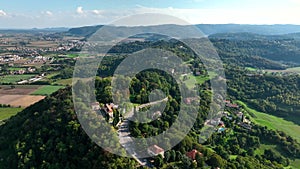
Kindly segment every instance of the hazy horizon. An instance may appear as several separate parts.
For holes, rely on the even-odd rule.
[[[161,1],[153,0],[137,0],[129,1],[125,3],[120,0],[87,1],[81,0],[70,1],[66,0],[61,1],[57,0],[43,2],[35,0],[29,0],[16,3],[4,1],[0,2],[0,29],[29,29],[33,28],[78,27],[88,25],[107,25],[118,19],[135,14],[148,13],[156,13],[172,15],[192,24],[226,24],[230,23],[239,24],[271,25],[276,24],[287,24],[300,25],[300,21],[298,17],[300,9],[300,0],[278,0],[276,1],[266,0],[262,2],[258,0],[230,0],[226,1],[216,0],[180,0],[175,2],[170,0]]]
[[[84,27],[103,26],[118,26],[118,25],[100,24],[95,24],[93,25],[85,25],[70,27],[66,26],[52,27],[41,27],[23,28],[1,28],[0,26],[0,30],[36,30],[45,30],[50,29],[48,30],[55,29],[68,29]],[[202,23],[200,24],[189,24],[192,25],[232,25],[249,26],[300,26],[300,24],[245,24],[231,23],[217,24],[219,23],[213,24],[208,24]],[[169,25],[173,25],[171,24],[159,24],[157,25],[146,25],[147,26],[152,26]],[[133,27],[144,26],[144,25],[136,25],[132,26],[127,26],[129,27]],[[173,24],[176,25],[178,24]]]

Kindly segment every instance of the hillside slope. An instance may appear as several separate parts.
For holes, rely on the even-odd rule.
[[[76,118],[76,114],[74,113],[71,95],[71,89],[64,89],[28,108],[13,117],[0,127],[0,168],[6,169],[27,168],[57,168],[55,169],[64,168],[86,168],[90,169],[97,168],[135,168],[136,164],[133,160],[116,156],[105,151],[92,142],[82,129]]]

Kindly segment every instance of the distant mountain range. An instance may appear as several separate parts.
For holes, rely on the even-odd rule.
[[[196,25],[201,31],[207,35],[210,35],[220,33],[238,33],[245,32],[258,34],[263,35],[276,35],[285,34],[296,33],[300,32],[300,25],[249,25],[229,24],[199,24],[197,25]]]
[[[219,34],[217,33],[240,33],[245,32],[263,35],[276,35],[287,34],[296,33],[300,32],[300,25],[249,25],[229,24],[199,24],[194,26],[198,27],[205,35]],[[76,36],[82,36],[87,37],[93,34],[94,33],[104,25],[98,25],[96,26],[89,26],[74,28],[69,29],[66,33],[66,34]],[[159,25],[157,26],[143,26],[129,27],[132,29],[138,29],[151,30],[151,29],[156,27],[157,28],[165,27],[166,29],[175,30],[177,25]]]
[[[41,29],[37,28],[29,29],[0,29],[0,34],[15,33],[40,33],[38,32],[44,33],[48,33],[46,32],[52,33],[61,32],[65,32],[69,30],[69,28],[63,27],[56,27],[54,28],[45,28]]]
[[[281,24],[273,25],[258,25],[236,24],[198,24],[193,26],[195,26],[201,30],[205,35],[209,35],[223,33],[240,33],[244,32],[257,34],[264,35],[276,35],[296,33],[300,32],[300,25],[285,25]],[[62,32],[67,35],[89,37],[104,25],[96,25],[94,26],[87,26],[72,28],[60,27],[37,29],[39,28],[27,29],[0,29],[0,33],[21,33],[44,32]],[[142,29],[147,30],[159,27],[164,27],[173,30],[180,25],[160,25],[156,26],[143,26],[129,27],[132,29]]]

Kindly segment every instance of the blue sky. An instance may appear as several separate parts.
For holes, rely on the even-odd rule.
[[[142,13],[161,13],[175,16],[185,20],[192,24],[202,23],[217,24],[231,23],[244,24],[300,24],[300,0],[127,0],[129,1],[121,0],[53,0],[49,1],[33,0],[14,0],[12,1],[0,1],[0,28],[31,28],[36,27],[40,28],[49,27],[68,27],[103,24],[108,24],[117,19],[127,16]]]

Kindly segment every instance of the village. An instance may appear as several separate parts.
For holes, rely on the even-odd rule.
[[[80,41],[81,37],[65,37],[55,33],[56,32],[21,32],[15,33],[0,34],[0,104],[8,106],[9,107],[0,109],[3,114],[10,114],[0,119],[0,121],[4,120],[31,105],[41,100],[62,88],[71,84],[72,79],[72,65],[78,56],[78,49],[82,46],[84,42]]]
[[[222,118],[225,118],[237,125],[245,129],[250,130],[251,130],[252,126],[251,127],[251,122],[243,112],[244,110],[237,104],[233,103],[229,100],[226,100],[224,101],[225,105],[225,110],[222,112],[217,113],[222,115],[220,116],[222,117],[214,118],[206,120],[205,125],[207,125],[215,128],[217,129],[215,129],[217,133],[221,133],[226,132],[228,128],[226,128],[225,124],[222,120]]]
[[[153,159],[143,158],[139,158],[135,150],[128,146],[127,148],[128,140],[131,140],[130,132],[128,128],[128,119],[124,118],[121,112],[123,112],[118,105],[112,103],[100,104],[99,102],[91,103],[91,109],[101,114],[106,120],[109,124],[116,128],[119,134],[120,141],[126,150],[127,151],[132,153],[134,158],[143,166],[151,166],[154,161]],[[220,112],[221,117],[209,119],[205,121],[205,125],[215,128],[215,133],[220,134],[226,133],[231,129],[227,127],[222,119],[225,119],[247,130],[251,130],[252,127],[251,122],[245,113],[247,113],[239,105],[229,100],[224,100],[225,107],[224,111]],[[155,144],[147,147],[147,152],[149,156],[155,157],[159,155],[163,158],[165,154],[165,150],[157,145]],[[195,162],[196,160],[196,155],[201,157],[204,155],[196,149],[192,149],[186,153],[186,156]],[[196,98],[185,98],[184,101],[187,105],[192,104],[190,103],[198,99]],[[128,112],[133,115],[135,111],[134,110],[142,107],[149,106],[149,102],[148,104],[141,105],[133,108],[131,112]],[[155,112],[159,117],[160,112]],[[127,142],[124,142],[125,139]]]

